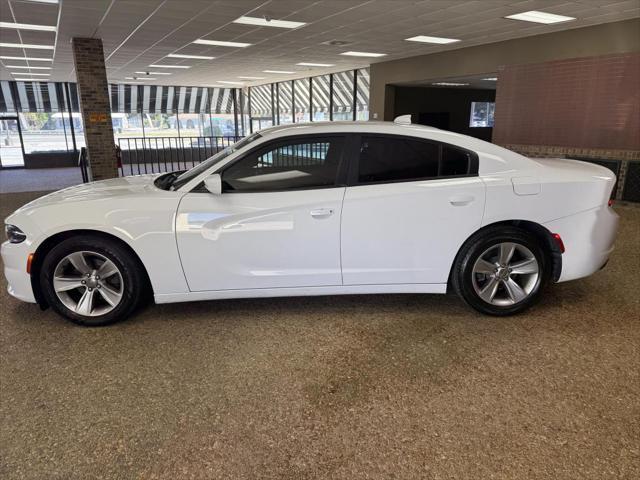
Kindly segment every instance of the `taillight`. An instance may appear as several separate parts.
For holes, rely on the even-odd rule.
[[[564,253],[565,251],[565,247],[563,241],[561,237],[558,233],[553,233],[552,235],[554,240],[556,243],[561,253]]]
[[[609,207],[613,207],[614,203],[615,203],[613,199],[609,199],[608,204]]]

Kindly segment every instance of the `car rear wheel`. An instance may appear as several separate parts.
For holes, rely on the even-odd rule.
[[[550,274],[550,261],[536,238],[526,231],[512,227],[496,227],[484,231],[473,237],[462,248],[456,260],[452,274],[453,287],[461,298],[471,306],[482,313],[501,316],[520,313],[533,305],[539,298],[544,287],[548,282]]]
[[[73,237],[63,241],[49,252],[43,262],[40,278],[41,288],[50,306],[58,313],[75,323],[86,326],[100,326],[110,324],[124,319],[130,315],[140,302],[145,281],[137,261],[128,251],[117,243],[100,237],[86,236],[88,237]]]

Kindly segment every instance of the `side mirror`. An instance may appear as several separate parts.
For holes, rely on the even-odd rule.
[[[204,184],[206,189],[211,193],[215,195],[221,195],[222,191],[222,182],[220,174],[212,174],[204,180]]]

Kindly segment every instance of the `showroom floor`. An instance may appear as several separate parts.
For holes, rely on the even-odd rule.
[[[543,302],[524,316],[500,319],[479,316],[451,296],[398,295],[219,301],[149,307],[128,322],[101,329],[78,328],[47,311],[11,299],[2,288],[0,316],[0,477],[5,479],[154,478],[305,478],[527,478],[640,478],[640,248],[640,207],[617,207],[623,219],[616,252],[606,269],[590,278],[552,287]],[[13,194],[0,197],[2,217],[36,194]]]
[[[79,167],[71,167],[69,168],[29,169],[20,168],[14,169],[6,169],[2,170],[0,178],[0,194],[22,192],[36,191],[45,189],[50,190],[57,190],[78,184],[82,182],[82,176]]]

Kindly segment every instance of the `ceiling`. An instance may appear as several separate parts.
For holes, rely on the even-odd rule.
[[[245,84],[258,84],[366,66],[373,62],[389,60],[632,18],[640,16],[639,0],[597,1],[526,0],[520,1],[485,0],[471,1],[441,0],[410,1],[400,0],[323,0],[319,1],[269,0],[61,0],[57,3],[42,3],[25,0],[0,0],[0,21],[57,26],[57,33],[0,28],[0,43],[46,44],[55,46],[55,51],[0,47],[0,55],[54,58],[53,62],[0,60],[0,79],[9,80],[24,77],[11,72],[30,72],[26,69],[8,69],[7,66],[52,66],[52,70],[31,70],[32,73],[51,73],[50,77],[40,76],[42,80],[75,81],[71,41],[72,37],[100,37],[103,41],[109,82],[128,82],[125,77],[143,77],[137,71],[162,71],[171,75],[155,76],[144,83],[165,85],[216,86],[221,81],[242,82],[239,76],[265,77]],[[529,9],[576,17],[575,21],[551,25],[536,24],[502,18]],[[309,24],[295,30],[231,23],[242,15],[305,22]],[[418,34],[462,39],[455,44],[439,45],[410,42],[403,40]],[[192,44],[197,38],[252,43],[247,49]],[[387,53],[384,57],[375,59],[341,56],[347,50]],[[214,60],[164,58],[171,53],[214,56]],[[191,66],[184,70],[152,68],[148,66],[157,63]],[[298,62],[326,63],[335,65],[326,69],[297,66]],[[294,74],[268,74],[262,70],[286,70]],[[324,43],[336,40],[348,42],[345,46],[328,45]]]

